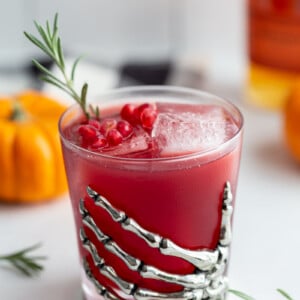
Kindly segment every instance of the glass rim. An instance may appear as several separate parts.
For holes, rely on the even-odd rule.
[[[134,162],[139,163],[179,161],[196,158],[204,157],[225,148],[239,138],[242,133],[244,126],[244,118],[239,108],[230,101],[215,94],[201,90],[198,90],[193,88],[162,85],[145,85],[143,86],[138,86],[122,87],[109,90],[99,93],[96,98],[89,104],[96,103],[98,98],[113,97],[116,99],[118,95],[133,92],[158,92],[186,93],[194,96],[209,97],[214,97],[217,102],[227,106],[226,109],[227,111],[229,106],[231,110],[234,110],[238,117],[239,122],[238,124],[238,129],[234,135],[224,142],[212,148],[206,149],[208,150],[195,151],[186,154],[175,156],[148,158],[138,158],[115,156],[99,152],[92,151],[84,148],[72,142],[65,137],[62,131],[62,122],[65,116],[73,109],[80,108],[79,103],[74,103],[67,108],[59,118],[58,127],[61,140],[69,146],[78,151],[87,155],[120,162]],[[232,114],[231,111],[228,112]]]

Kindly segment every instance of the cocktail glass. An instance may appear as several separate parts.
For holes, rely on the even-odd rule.
[[[83,116],[79,107],[75,105],[68,109],[61,118],[59,126],[71,201],[74,213],[82,271],[82,286],[86,300],[113,299],[225,299],[228,286],[227,273],[231,236],[234,196],[236,191],[241,149],[243,125],[242,115],[234,105],[216,96],[190,89],[173,87],[135,87],[116,90],[100,96],[95,103],[100,106],[101,117],[118,110],[126,103],[135,103],[152,102],[161,103],[167,113],[167,121],[161,126],[166,135],[158,143],[176,133],[175,144],[160,155],[153,157],[146,150],[144,154],[125,157],[115,156],[114,152],[98,153],[82,148],[68,138],[68,133]],[[184,128],[174,127],[170,115],[180,113],[182,108],[192,120],[185,122]],[[219,108],[216,118],[215,113],[209,114],[213,119],[202,122],[201,118],[194,124],[194,116],[214,109]],[[204,135],[204,146],[192,143],[194,133],[199,129]],[[183,144],[175,152],[178,134],[184,138],[189,135],[189,125],[193,133],[190,139],[183,139]],[[225,138],[214,145],[219,133],[226,134],[229,129],[223,125],[236,128]],[[138,142],[131,147],[140,147]],[[185,142],[189,144],[185,150]]]

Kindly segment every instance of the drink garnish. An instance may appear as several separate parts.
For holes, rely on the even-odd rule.
[[[23,274],[29,277],[30,277],[38,273],[44,269],[44,268],[38,261],[46,259],[46,257],[44,256],[35,256],[27,255],[30,253],[35,250],[41,246],[40,244],[36,244],[27,248],[8,254],[0,256],[0,261],[6,261]]]
[[[31,42],[39,48],[53,61],[60,71],[63,79],[57,77],[48,69],[36,60],[32,60],[33,64],[42,72],[42,80],[59,88],[68,94],[79,104],[88,120],[91,118],[89,109],[95,118],[99,118],[99,109],[92,106],[87,107],[86,99],[88,90],[88,84],[84,83],[79,94],[75,89],[74,82],[76,68],[81,58],[79,56],[73,63],[70,74],[67,73],[65,64],[65,60],[60,38],[58,34],[58,15],[56,12],[52,27],[47,20],[45,28],[35,21],[34,24],[41,38],[39,38],[25,31],[24,34]]]
[[[81,145],[85,148],[97,151],[97,150],[106,149],[120,145],[123,142],[132,137],[142,129],[148,136],[151,131],[157,115],[157,109],[155,104],[145,103],[138,105],[128,103],[123,106],[120,111],[120,115],[115,118],[105,118],[101,120],[90,120],[86,123],[79,125],[78,133],[81,137],[82,142]]]
[[[45,28],[38,23],[34,22],[36,28],[40,36],[39,38],[25,31],[24,34],[30,41],[44,52],[47,56],[51,58],[60,71],[63,79],[58,78],[48,69],[36,60],[32,60],[33,64],[41,71],[43,75],[41,79],[46,82],[58,87],[72,97],[80,106],[88,121],[83,122],[79,128],[78,132],[82,140],[82,146],[94,150],[99,150],[105,147],[113,147],[118,145],[131,136],[135,127],[142,127],[145,131],[150,132],[157,115],[156,105],[145,103],[138,106],[127,104],[121,109],[121,116],[123,120],[119,121],[108,119],[103,119],[100,123],[99,108],[87,104],[87,98],[88,84],[84,83],[79,94],[75,89],[74,85],[75,71],[81,57],[77,58],[73,64],[70,75],[66,72],[65,60],[60,38],[58,34],[58,14],[55,14],[53,25],[50,25],[47,20]]]

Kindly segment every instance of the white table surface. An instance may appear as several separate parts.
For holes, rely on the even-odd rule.
[[[244,144],[235,212],[234,225],[234,235],[229,272],[231,288],[238,289],[253,295],[256,299],[267,300],[284,299],[276,292],[276,288],[282,288],[289,292],[295,300],[300,298],[299,270],[300,236],[300,166],[295,163],[288,154],[284,146],[282,134],[282,119],[280,114],[257,110],[243,105],[242,100],[238,93],[233,90],[231,98],[236,98],[245,118],[245,127]],[[49,258],[44,262],[45,270],[36,278],[27,278],[0,264],[0,300],[7,300],[77,300],[81,299],[79,265],[77,254],[74,225],[68,196],[66,195],[57,201],[35,206],[10,206],[0,205],[0,254],[19,249],[40,242],[44,245],[35,253],[45,255]],[[230,294],[229,299],[237,299]]]

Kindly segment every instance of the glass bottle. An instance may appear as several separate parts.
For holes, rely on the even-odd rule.
[[[300,74],[300,0],[248,0],[248,46],[249,66],[246,96],[248,102],[264,108],[277,109],[282,108],[293,84],[295,80]]]

